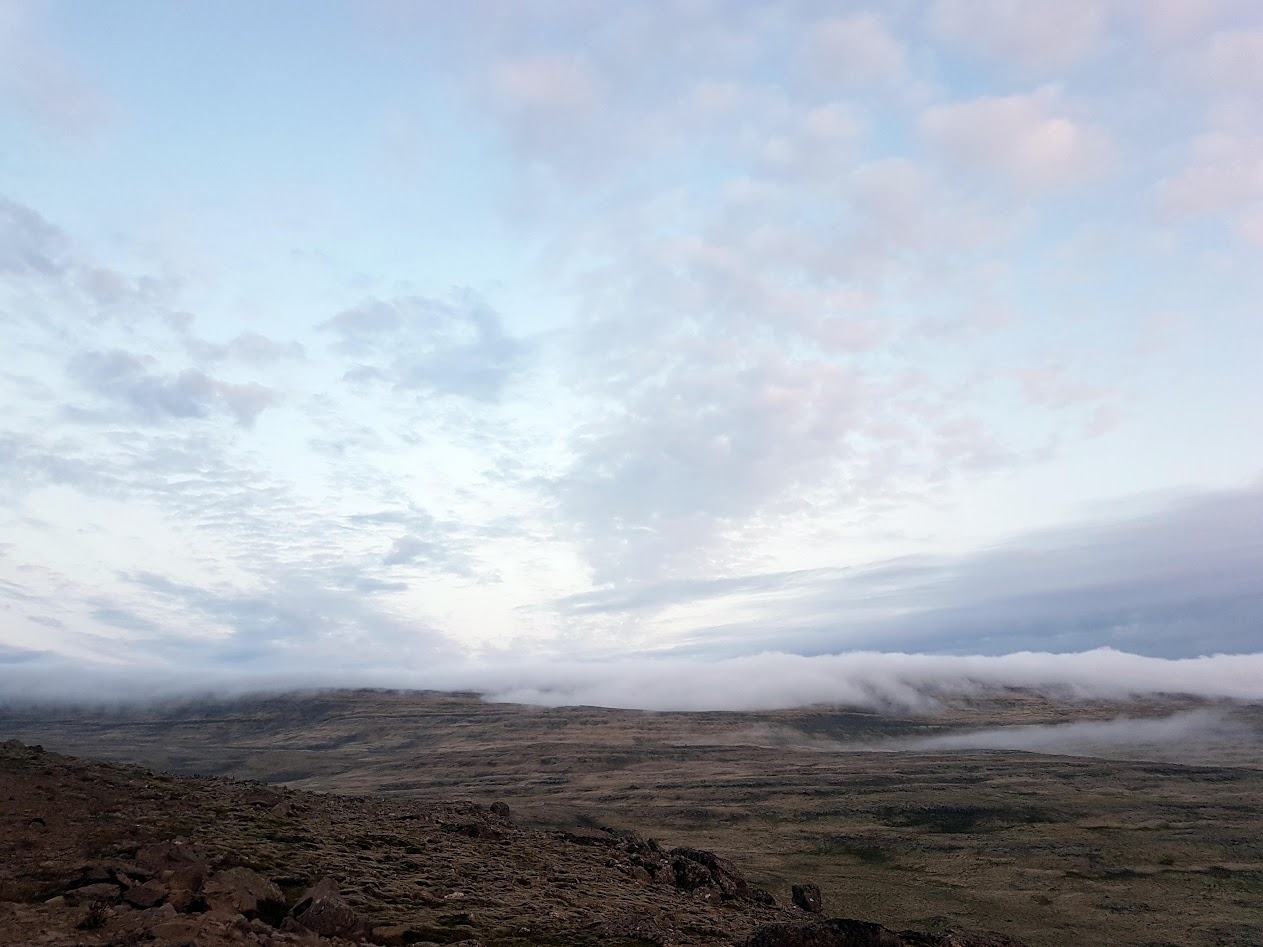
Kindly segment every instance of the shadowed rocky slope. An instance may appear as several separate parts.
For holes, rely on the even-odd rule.
[[[518,828],[506,805],[439,804],[316,794],[234,780],[172,777],[130,767],[72,759],[13,741],[0,746],[0,944],[274,945],[475,943],[500,945],[741,943],[767,947],[1021,947],[1000,935],[964,932],[939,934],[895,933],[875,924],[817,917],[820,893],[807,883],[794,893],[798,905],[778,905],[725,858],[697,849],[666,847],[624,831],[544,832]]]

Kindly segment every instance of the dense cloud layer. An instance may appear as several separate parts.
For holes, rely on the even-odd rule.
[[[824,655],[850,647],[999,654],[1022,650],[1082,651],[1101,645],[1141,654],[1180,658],[1214,651],[1251,652],[1263,641],[1263,583],[1259,578],[1263,552],[1263,483],[1245,489],[1205,492],[1133,508],[1130,517],[1112,514],[1010,538],[989,548],[959,556],[912,556],[857,568],[757,574],[713,580],[633,584],[575,596],[557,603],[562,610],[575,615],[616,614],[644,620],[669,609],[702,602],[743,603],[747,620],[693,631],[691,644],[698,652],[729,653],[772,649]]]
[[[133,666],[88,668],[29,654],[0,656],[0,694],[17,701],[122,701],[168,697],[355,686],[478,692],[489,700],[553,706],[595,706],[651,710],[754,710],[832,704],[871,709],[932,713],[950,698],[995,694],[1014,687],[1065,697],[1121,698],[1162,693],[1242,700],[1263,700],[1263,654],[1214,656],[1177,660],[1144,657],[1103,649],[1077,654],[1019,653],[995,657],[861,652],[811,657],[772,653],[720,660],[670,658],[593,661],[438,661],[434,666],[410,669],[382,667],[351,670],[323,667],[243,673],[224,666],[212,671],[143,669]]]

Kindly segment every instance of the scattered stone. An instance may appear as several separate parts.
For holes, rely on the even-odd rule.
[[[161,884],[153,881],[148,881],[143,884],[130,888],[123,893],[123,900],[132,905],[139,908],[153,908],[160,904],[166,897],[167,891]]]
[[[447,823],[442,826],[444,831],[467,836],[471,838],[482,839],[499,839],[504,837],[504,832],[484,822],[470,821],[469,822]]]
[[[126,871],[120,868],[112,871],[111,875],[114,881],[124,888],[129,888],[137,886],[147,879],[141,878],[139,873],[130,870]]]
[[[0,863],[0,941],[17,944],[152,944],[156,947],[301,947],[368,940],[382,947],[462,943],[474,947],[482,935],[524,943],[739,943],[752,928],[751,947],[1021,947],[1006,936],[965,931],[934,935],[890,931],[875,924],[805,915],[798,909],[820,912],[820,893],[814,885],[794,886],[796,908],[777,909],[771,894],[748,883],[730,862],[711,852],[683,847],[666,852],[654,841],[611,827],[563,833],[514,827],[506,804],[485,807],[469,802],[432,805],[282,793],[223,780],[178,781],[160,791],[142,770],[81,763],[52,753],[38,759],[0,744],[0,811],[14,828]],[[355,889],[354,906],[328,877],[296,898],[316,865],[326,866]],[[282,805],[304,815],[302,840],[278,833],[274,819]],[[22,831],[34,812],[50,811],[46,832]],[[241,866],[241,861],[268,867],[268,876]],[[176,832],[205,841],[205,845],[175,838]]]
[[[821,914],[823,910],[823,903],[819,887],[813,883],[792,885],[792,899],[794,904],[805,911],[815,914]]]
[[[182,864],[162,872],[161,879],[167,886],[173,896],[177,893],[186,894],[191,896],[199,893],[210,875],[210,868],[208,863],[204,860]]]
[[[243,867],[236,867],[215,873],[202,887],[201,895],[209,908],[241,914],[248,918],[260,917],[281,919],[285,913],[284,897],[276,885],[256,872]]]
[[[939,947],[1025,947],[1022,943],[1008,936],[994,932],[970,930],[950,931],[939,940]]]
[[[777,902],[773,894],[765,889],[752,886],[750,889],[749,900],[759,904],[775,907]]]
[[[1022,943],[1004,935],[990,932],[970,931],[951,932],[941,936],[910,931],[894,932],[878,924],[843,918],[834,918],[801,924],[782,923],[766,925],[756,930],[744,943],[744,947],[1026,947]]]
[[[766,925],[755,931],[745,943],[745,947],[915,947],[933,947],[935,940],[910,942],[878,924],[838,918],[803,924],[792,924],[786,923]]]
[[[80,909],[74,920],[75,928],[81,930],[96,930],[103,926],[109,918],[109,911],[101,902],[95,901]]]
[[[175,841],[140,846],[133,857],[136,867],[152,876],[189,864],[205,861],[206,854],[202,847]]]
[[[673,942],[671,935],[653,920],[643,916],[627,916],[610,918],[592,925],[588,930],[601,939],[618,942],[635,941],[656,945],[665,945]]]
[[[188,917],[176,917],[153,925],[150,930],[154,938],[160,942],[169,941],[173,943],[187,943],[195,939],[201,926],[200,920]]]
[[[98,883],[110,881],[112,876],[107,868],[101,865],[92,865],[84,869],[82,877],[85,883]]]
[[[353,937],[361,934],[365,926],[357,914],[342,898],[337,884],[332,878],[326,878],[307,890],[291,912],[292,918],[308,930],[325,937]]]
[[[117,898],[120,894],[121,888],[115,884],[102,882],[86,885],[67,892],[67,897],[75,901],[79,901]]]
[[[390,925],[376,927],[371,931],[370,940],[375,944],[382,945],[382,947],[407,947],[417,943],[422,939],[419,931],[410,925]]]

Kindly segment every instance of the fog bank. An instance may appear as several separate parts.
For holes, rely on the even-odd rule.
[[[1260,734],[1217,710],[1197,710],[1154,719],[1117,718],[1110,720],[999,727],[895,741],[880,745],[880,749],[924,752],[978,750],[1012,750],[1064,755],[1100,756],[1109,758],[1142,756],[1167,757],[1204,753],[1219,747],[1260,746]]]
[[[693,711],[778,709],[824,704],[931,714],[947,699],[995,694],[1014,687],[1062,697],[1117,698],[1165,693],[1242,700],[1263,700],[1263,653],[1170,659],[1140,656],[1110,649],[1064,654],[1024,652],[998,656],[962,656],[869,652],[806,656],[773,652],[725,659],[646,657],[594,661],[497,658],[412,668],[403,667],[338,671],[322,667],[276,674],[238,673],[224,667],[197,672],[160,666],[87,666],[36,655],[19,660],[0,660],[0,700],[8,702],[134,703],[138,701],[354,687],[474,692],[494,701],[553,706],[588,705],[631,709]]]

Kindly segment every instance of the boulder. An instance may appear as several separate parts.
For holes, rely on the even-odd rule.
[[[151,926],[151,934],[159,943],[186,943],[194,941],[198,934],[201,924],[198,919],[190,917],[177,917],[172,919],[161,920]]]
[[[89,865],[83,869],[82,877],[85,884],[110,882],[112,876],[108,868],[103,865]]]
[[[677,886],[690,891],[708,887],[717,889],[722,899],[736,899],[749,900],[753,890],[741,874],[725,860],[711,852],[687,848],[679,848],[671,850],[672,862]]]
[[[673,876],[675,885],[685,891],[694,891],[712,885],[712,876],[705,866],[690,859],[680,857],[672,863]]]
[[[750,891],[749,898],[752,902],[773,907],[777,905],[777,901],[772,893],[763,888],[751,886]]]
[[[331,878],[326,878],[307,890],[291,912],[291,917],[300,925],[310,931],[324,937],[338,937],[353,938],[362,933],[366,926],[356,913],[342,898],[337,883]]]
[[[165,887],[156,881],[148,881],[142,884],[127,889],[122,896],[124,901],[138,908],[146,909],[155,907],[162,903],[168,893]]]
[[[792,886],[792,895],[793,903],[804,911],[815,914],[821,914],[823,910],[823,904],[820,889],[816,884],[809,883],[800,885],[796,884]]]
[[[180,911],[188,911],[200,897],[202,889],[210,875],[209,864],[204,860],[181,864],[162,873],[161,879],[168,889],[168,902]]]
[[[285,906],[283,894],[275,884],[258,873],[243,867],[235,867],[216,873],[202,885],[201,896],[209,909],[238,913],[250,918],[261,917],[267,920],[284,916]]]
[[[98,882],[67,891],[65,896],[72,901],[80,901],[117,898],[120,894],[121,890],[118,885],[104,882]]]

